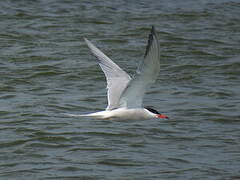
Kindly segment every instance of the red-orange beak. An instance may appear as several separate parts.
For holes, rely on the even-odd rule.
[[[158,114],[157,117],[163,119],[168,119],[170,118],[166,116],[161,114]]]

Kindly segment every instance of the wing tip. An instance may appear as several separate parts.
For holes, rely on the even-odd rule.
[[[156,26],[152,25],[151,31],[152,32],[150,33],[155,35],[156,34],[155,27]]]
[[[84,41],[88,44],[89,40],[87,38],[83,37]]]
[[[149,33],[148,41],[146,49],[144,56],[144,58],[147,56],[153,41],[153,36],[157,37],[156,36],[156,33],[154,25],[152,25],[150,35]]]

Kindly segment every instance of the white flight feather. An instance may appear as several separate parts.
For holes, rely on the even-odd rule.
[[[114,109],[119,108],[119,101],[122,93],[131,79],[131,77],[116,64],[102,52],[88,40],[84,38],[85,41],[92,52],[96,57],[100,66],[104,73],[107,81],[108,97],[108,105],[106,109],[106,110],[110,110]]]
[[[142,104],[144,93],[145,95],[146,90],[150,85],[150,84],[154,83],[158,76],[160,69],[160,47],[156,33],[154,29],[154,27],[152,27],[151,34],[149,34],[149,36],[147,48],[145,54],[144,60],[140,63],[139,67],[133,79],[129,82],[120,99],[120,104],[123,104],[125,107],[130,108],[142,108]]]

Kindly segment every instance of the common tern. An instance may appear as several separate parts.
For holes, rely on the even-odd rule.
[[[88,114],[78,115],[79,116],[85,116],[98,118],[103,119],[144,119],[157,118],[168,119],[168,117],[160,113],[154,109],[150,107],[142,107],[143,98],[147,87],[154,83],[158,76],[160,69],[160,47],[157,36],[154,26],[152,26],[149,36],[144,58],[140,64],[137,71],[133,78],[131,77],[108,57],[88,40],[85,37],[84,39],[86,43],[95,57],[96,57],[101,68],[105,75],[107,82],[107,90],[108,105],[105,111],[101,111],[93,113]]]

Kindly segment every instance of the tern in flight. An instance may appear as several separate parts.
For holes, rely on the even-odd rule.
[[[143,107],[142,103],[143,101],[143,97],[145,93],[147,88],[157,79],[160,69],[160,47],[157,36],[153,25],[150,33],[143,61],[141,62],[137,71],[133,78],[131,77],[108,57],[88,40],[85,37],[84,39],[86,43],[95,57],[96,57],[101,68],[105,75],[107,82],[107,89],[108,105],[105,111],[103,111],[77,116],[85,116],[98,118],[103,119],[146,119],[157,118],[168,119],[168,117],[149,107]]]

